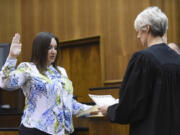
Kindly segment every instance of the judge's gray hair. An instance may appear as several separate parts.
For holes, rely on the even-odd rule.
[[[166,15],[162,12],[160,8],[156,7],[149,7],[147,8],[140,13],[136,18],[134,22],[134,26],[136,30],[137,31],[142,30],[146,30],[147,27],[145,26],[149,25],[150,27],[151,34],[154,36],[160,36],[162,37],[166,32],[168,28],[168,19]]]

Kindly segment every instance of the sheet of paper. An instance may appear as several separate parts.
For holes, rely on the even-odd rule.
[[[100,106],[107,105],[111,105],[115,104],[119,102],[117,98],[116,100],[112,95],[97,95],[89,94],[89,96],[96,104],[96,105]]]

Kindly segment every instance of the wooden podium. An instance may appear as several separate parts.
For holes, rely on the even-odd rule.
[[[129,125],[116,124],[114,123],[109,122],[107,118],[105,117],[89,117],[89,135],[129,135]]]
[[[108,117],[99,117],[93,116],[95,117],[90,117],[88,118],[89,126],[89,135],[129,135],[129,125],[121,124],[112,123],[106,118]],[[119,86],[116,87],[114,86],[110,87],[106,87],[92,88],[88,89],[90,90],[89,94],[102,95],[109,95],[109,94],[113,96],[114,98],[118,98],[119,96]]]

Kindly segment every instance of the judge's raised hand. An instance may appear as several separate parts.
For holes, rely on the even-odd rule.
[[[21,45],[20,40],[20,34],[18,33],[16,33],[13,38],[12,41],[9,54],[8,58],[15,58],[20,54],[21,50],[22,43]]]
[[[102,106],[98,108],[101,113],[105,116],[107,115],[107,112],[109,105],[106,105]]]

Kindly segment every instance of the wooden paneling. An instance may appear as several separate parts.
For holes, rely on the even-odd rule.
[[[0,42],[11,42],[12,36],[13,36],[15,32],[17,32],[21,33],[21,9],[20,11],[21,7],[21,0],[1,0],[0,3],[0,14],[1,18],[0,25]]]
[[[31,56],[32,41],[36,34],[41,31],[48,31],[53,33],[59,37],[61,41],[75,40],[95,36],[100,36],[100,48],[94,45],[87,49],[86,47],[77,49],[77,48],[69,50],[64,48],[63,54],[67,57],[63,62],[71,80],[73,80],[75,90],[75,94],[82,96],[84,98],[88,97],[87,94],[87,89],[90,87],[99,87],[99,81],[96,83],[91,82],[87,83],[88,75],[94,74],[100,76],[99,78],[91,78],[92,80],[102,80],[105,84],[102,85],[115,85],[122,80],[126,67],[131,56],[134,52],[143,48],[136,37],[136,33],[133,26],[134,20],[138,14],[145,8],[149,6],[159,6],[167,14],[169,21],[168,38],[168,42],[176,42],[180,44],[180,16],[179,12],[180,8],[180,0],[112,0],[0,0],[0,13],[1,17],[0,26],[0,42],[10,42],[15,32],[21,33],[23,46],[21,56],[19,57],[19,61],[29,61]],[[100,51],[100,69],[94,66],[94,62],[97,62],[97,51]],[[79,61],[86,59],[88,57],[91,63],[80,63]],[[87,72],[83,79],[79,77],[85,74],[86,70]],[[113,95],[118,95],[117,90]],[[74,73],[69,72],[71,68]],[[10,96],[7,95],[6,102]],[[87,68],[85,64],[89,66]]]
[[[63,42],[60,45],[60,52],[58,64],[65,68],[67,72],[70,79],[73,83],[74,89],[74,95],[76,95],[77,96],[79,101],[87,102],[92,100],[88,97],[88,88],[95,87],[100,87],[101,85],[101,75],[100,56],[99,37],[95,37],[93,38],[88,38],[79,40]]]
[[[145,8],[149,6],[159,6],[168,15],[169,19],[169,24],[168,37],[169,41],[174,42],[180,42],[178,36],[180,32],[179,25],[180,19],[180,15],[178,14],[179,6],[180,5],[178,0],[162,0],[158,1],[154,0],[136,0],[138,1],[130,0],[55,0],[51,1],[47,0],[22,0],[22,20],[23,42],[25,43],[23,51],[23,56],[24,60],[28,60],[30,57],[30,53],[32,40],[36,33],[40,31],[49,31],[55,33],[60,39],[64,41],[77,39],[89,37],[98,35],[102,38],[100,42],[101,46],[100,50],[102,55],[101,59],[102,67],[101,66],[102,73],[101,78],[105,83],[120,82],[123,78],[124,73],[129,60],[131,56],[134,52],[143,48],[140,43],[136,38],[136,33],[133,26],[134,20],[138,14]]]
[[[148,6],[159,6],[167,15],[169,19],[168,41],[180,43],[179,35],[180,31],[179,25],[180,21],[179,9],[180,9],[180,0],[158,0],[160,1],[152,0],[136,0],[138,1],[130,0],[55,0],[51,1],[47,0],[1,0],[0,5],[1,22],[0,41],[3,42],[7,42],[11,41],[11,38],[16,31],[22,33],[23,50],[22,55],[22,60],[20,57],[20,61],[27,61],[30,59],[31,51],[31,47],[32,41],[34,37],[38,32],[43,31],[47,31],[52,32],[57,35],[60,39],[64,41],[77,39],[95,36],[99,35],[101,38],[101,46],[100,50],[102,50],[102,80],[106,82],[106,83],[115,81],[122,80],[128,62],[132,54],[136,51],[143,48],[142,47],[139,42],[136,38],[136,33],[133,27],[134,20],[138,13]]]
[[[179,39],[180,31],[180,16],[179,12],[180,8],[180,1],[178,0],[133,0],[0,0],[0,13],[1,17],[0,26],[0,42],[10,42],[15,32],[21,33],[23,46],[21,55],[18,61],[29,61],[31,56],[32,41],[36,34],[41,31],[48,31],[53,33],[59,37],[60,41],[66,41],[79,39],[96,36],[100,36],[100,52],[101,74],[100,74],[103,85],[114,85],[114,83],[121,82],[129,60],[134,52],[143,48],[136,37],[136,33],[133,26],[134,20],[138,14],[145,8],[149,6],[159,6],[167,15],[169,19],[168,42],[176,42],[180,44],[180,37]],[[77,70],[84,70],[84,68],[79,66],[78,68],[83,68]],[[78,81],[78,77],[75,81],[75,86]],[[83,54],[77,52],[76,55],[81,55]],[[70,67],[66,67],[68,71]],[[94,70],[93,68],[88,70]],[[76,79],[77,74],[74,78]],[[89,87],[94,87],[93,85]],[[82,92],[77,90],[77,92]]]
[[[180,8],[180,1],[178,0],[171,0],[173,1],[168,1],[165,3],[164,4],[164,10],[167,14],[169,20],[167,21],[169,21],[168,36],[168,42],[175,42],[179,44],[180,44],[180,37],[179,39],[180,31],[180,16],[179,12]]]
[[[10,43],[12,39],[12,38],[16,32],[20,33],[22,32],[21,27],[21,0],[1,0],[0,3],[0,17],[1,15],[0,24],[0,42],[3,43]],[[19,57],[19,61],[22,61],[21,54]]]
[[[89,135],[129,135],[129,125],[123,125],[112,123],[111,123],[104,117],[91,117],[93,118],[89,118]]]
[[[0,127],[3,128],[1,127],[8,128],[14,128],[19,126],[21,120],[21,116],[16,114],[12,115],[11,114],[7,115],[9,114],[5,115],[0,114]]]
[[[0,135],[19,135],[18,131],[0,131]]]
[[[4,105],[6,104],[7,106],[7,104],[11,106],[10,107],[14,108],[18,107],[18,91],[8,91],[2,90],[1,93],[1,104]]]
[[[82,128],[86,128],[89,129],[89,120],[86,118],[78,118],[74,116],[73,119],[73,125],[75,129],[75,131],[73,135],[89,135],[89,131],[82,131],[81,127]]]

